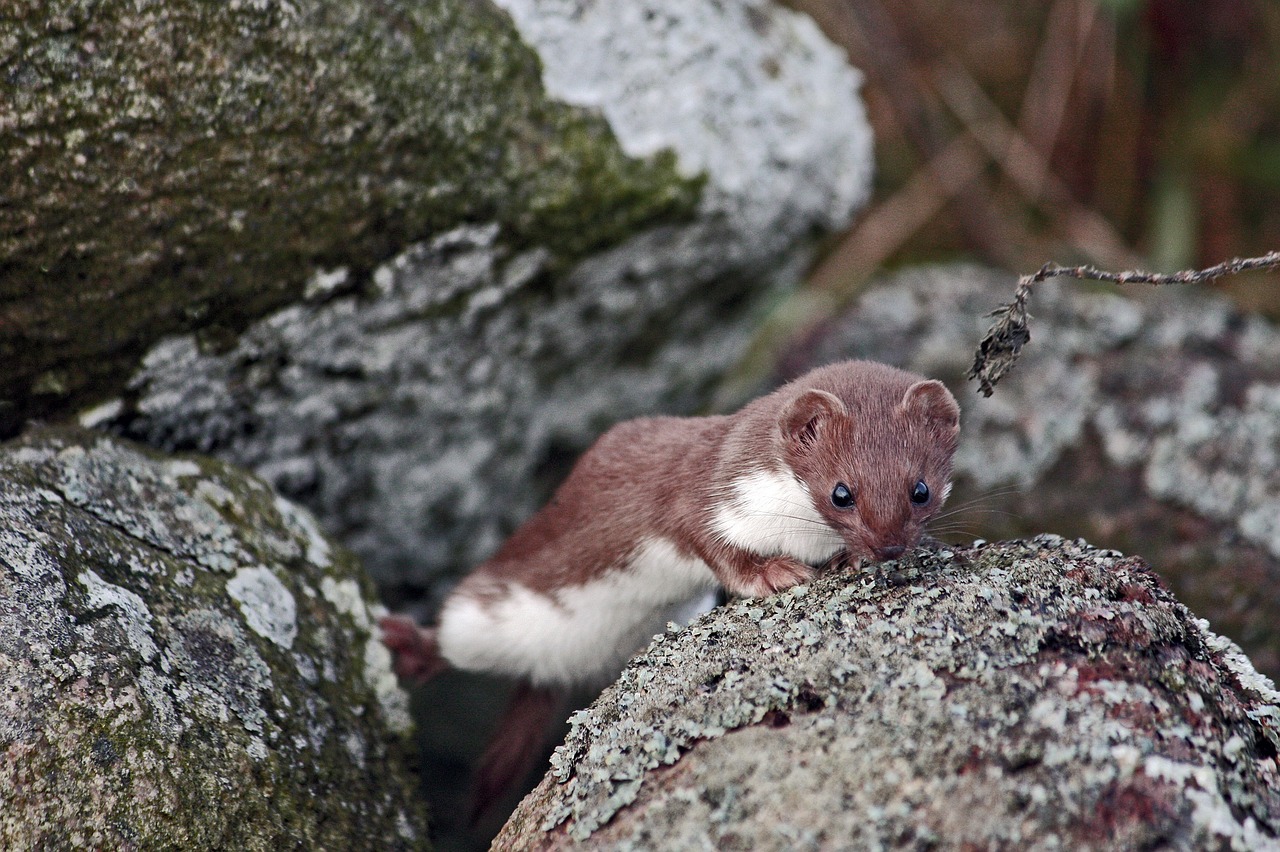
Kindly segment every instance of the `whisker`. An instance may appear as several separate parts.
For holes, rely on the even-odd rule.
[[[945,512],[939,513],[942,515],[966,511],[994,502],[1001,497],[1008,496],[1019,492],[1014,489],[1003,494],[994,493],[983,495],[955,504],[948,506]]]
[[[932,529],[939,529],[951,526],[960,526],[973,525],[978,521],[989,520],[991,516],[1010,514],[999,510],[977,510],[977,511],[935,516],[926,525]]]
[[[959,513],[953,513],[945,515],[940,514],[934,518],[931,522],[959,520],[966,518],[978,518],[989,519],[994,517],[1001,518],[1014,518],[1019,516],[1018,513],[1008,510],[990,508],[988,509],[976,509]]]
[[[819,526],[825,528],[829,528],[826,523],[811,517],[760,511],[760,512],[741,513],[741,518],[748,520],[759,518],[765,518],[772,519],[776,518],[795,521],[814,526]]]
[[[802,518],[794,518],[774,515],[772,518],[784,518],[788,521],[799,522],[799,526],[793,526],[783,527],[784,531],[805,533],[805,535],[811,535],[815,532],[828,532],[836,536],[836,531],[826,525],[826,523],[815,523]],[[763,528],[767,528],[773,525],[759,525]]]
[[[818,516],[811,515],[795,514],[773,511],[748,511],[736,513],[735,520],[746,520],[753,521],[759,519],[780,519],[793,520],[809,524],[820,524],[825,525],[825,521]]]
[[[803,527],[764,528],[759,531],[753,542],[756,546],[765,548],[797,539],[811,539],[815,537],[815,533],[820,533],[838,540],[838,534],[828,526],[810,524]],[[732,544],[722,535],[717,537],[726,544]]]
[[[1013,484],[991,489],[968,498],[962,503],[952,505],[952,510],[963,509],[975,505],[1023,492],[1024,488],[1020,485]]]
[[[1009,510],[981,504],[966,504],[968,505],[954,507],[938,513],[934,518],[944,518],[958,515],[991,512],[1009,511]]]
[[[953,535],[965,536],[971,538],[986,538],[981,529],[970,525],[959,524],[936,527],[930,527],[925,531],[930,535],[936,536]]]
[[[981,537],[976,531],[969,529],[947,529],[945,530],[928,530],[929,535],[936,537],[949,536],[961,536],[971,538],[977,538]]]

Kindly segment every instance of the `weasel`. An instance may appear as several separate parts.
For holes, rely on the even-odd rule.
[[[728,416],[654,417],[623,422],[609,430],[582,456],[549,503],[515,531],[494,556],[474,569],[446,599],[436,626],[423,629],[401,615],[382,619],[383,637],[402,676],[424,682],[448,667],[508,675],[521,681],[496,738],[480,764],[473,817],[530,767],[556,707],[555,695],[570,686],[608,682],[679,607],[720,585],[736,596],[763,596],[812,579],[818,567],[844,553],[851,563],[894,559],[915,544],[948,495],[959,426],[959,405],[942,383],[874,362],[847,361],[815,369]]]

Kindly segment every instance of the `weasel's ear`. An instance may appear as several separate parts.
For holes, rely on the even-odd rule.
[[[784,407],[779,422],[782,433],[789,441],[802,445],[809,445],[815,440],[824,420],[847,413],[846,407],[838,397],[826,391],[811,389],[801,394]]]
[[[952,394],[941,382],[934,380],[922,380],[909,387],[905,393],[901,405],[902,410],[909,418],[918,419],[935,424],[945,429],[958,430],[960,409]]]

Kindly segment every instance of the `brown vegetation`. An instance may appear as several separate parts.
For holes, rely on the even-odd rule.
[[[1114,269],[1142,266],[1164,271],[1216,263],[1230,257],[1262,254],[1280,244],[1280,7],[1262,0],[1058,0],[1039,4],[906,0],[788,0],[792,6],[812,14],[867,75],[865,94],[877,139],[877,183],[874,204],[813,275],[813,286],[842,300],[882,266],[963,254],[1013,270],[1032,271],[1048,260],[1091,263]],[[1217,283],[1244,306],[1280,315],[1280,291],[1271,277],[1254,275]]]

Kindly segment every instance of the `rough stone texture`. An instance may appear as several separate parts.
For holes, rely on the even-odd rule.
[[[112,439],[75,430],[41,431],[0,448],[0,802],[0,849],[426,849],[426,820],[400,749],[408,721],[407,698],[396,684],[386,649],[372,636],[371,590],[349,553],[329,545],[311,515],[272,493],[263,483],[205,457],[161,457]]]
[[[1240,652],[1179,604],[1140,560],[1047,536],[1035,540],[916,555],[874,574],[832,575],[771,598],[733,602],[657,639],[590,708],[577,714],[544,782],[520,805],[494,846],[503,849],[554,849],[583,843],[591,848],[628,849],[1055,848],[1280,849],[1280,695]]]
[[[1236,312],[1226,300],[1186,288],[1126,289],[1059,280],[1038,285],[1031,300],[1031,339],[1013,373],[986,400],[961,378],[990,319],[984,315],[1010,298],[1017,276],[971,267],[936,267],[904,271],[868,291],[850,311],[795,343],[784,371],[791,374],[839,357],[873,357],[948,380],[962,405],[962,445],[955,462],[960,483],[951,506],[971,509],[936,525],[940,533],[949,525],[988,538],[1025,535],[1049,529],[1141,554],[1156,564],[1182,600],[1241,643],[1263,671],[1280,677],[1280,474],[1280,332],[1264,319]]]
[[[750,235],[726,247],[729,251],[760,250],[760,242],[781,248],[808,227],[839,228],[847,221],[847,210],[865,196],[870,175],[869,135],[852,120],[849,94],[858,88],[860,76],[848,66],[841,50],[833,50],[810,19],[759,0],[727,3],[649,2],[619,4],[573,0],[496,0],[513,18],[523,38],[536,49],[544,66],[544,84],[552,98],[602,112],[627,155],[645,159],[667,149],[677,152],[677,166],[685,176],[708,175],[705,204],[740,222]]]
[[[209,4],[193,0],[14,0],[0,24],[0,70],[7,94],[0,102],[0,274],[0,435],[12,434],[26,418],[61,413],[118,391],[146,348],[167,334],[197,330],[211,347],[225,346],[247,323],[297,299],[317,269],[349,268],[348,290],[363,286],[372,267],[415,242],[466,221],[495,222],[514,246],[546,245],[564,264],[644,228],[690,218],[699,198],[698,181],[680,177],[668,152],[641,161],[624,155],[601,118],[545,98],[537,56],[522,43],[507,17],[485,3],[454,0],[367,2],[360,0],[278,0]]]
[[[867,193],[870,137],[856,92],[859,76],[807,18],[760,0],[571,4],[546,1],[508,4],[521,34],[538,49],[549,93],[603,114],[623,150],[640,157],[668,149],[684,180],[700,175],[698,207],[687,221],[643,229],[566,267],[559,235],[519,242],[499,217],[441,231],[377,268],[360,293],[349,292],[357,271],[338,267],[311,277],[304,300],[252,322],[243,333],[214,347],[200,335],[171,336],[149,349],[123,398],[87,413],[85,420],[167,448],[199,449],[249,467],[317,513],[327,529],[353,548],[385,588],[405,582],[416,592],[484,558],[517,523],[540,505],[571,459],[608,425],[632,415],[692,411],[707,401],[710,387],[743,351],[758,308],[797,276],[813,236],[845,222]]]

